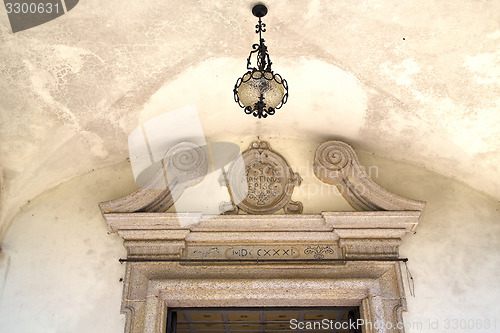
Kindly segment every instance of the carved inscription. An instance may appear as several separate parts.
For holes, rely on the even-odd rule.
[[[311,254],[317,259],[323,259],[326,255],[335,253],[334,252],[334,250],[329,246],[322,246],[318,245],[316,246],[308,246],[304,251],[305,254]]]
[[[226,175],[221,176],[219,182],[223,185],[227,186],[231,191],[231,202],[225,202],[221,203],[221,212],[225,214],[237,214],[240,209],[250,214],[269,214],[282,209],[288,214],[300,214],[303,209],[302,203],[291,200],[294,187],[300,185],[302,180],[298,173],[294,172],[283,157],[275,151],[271,150],[268,143],[263,141],[255,141],[250,146],[242,155],[244,163],[232,163]]]
[[[277,244],[273,245],[265,244],[222,245],[197,245],[193,244],[188,246],[185,257],[191,259],[247,259],[257,259],[262,260],[275,259],[330,259],[339,258],[340,251],[337,244],[332,245],[316,244]]]
[[[215,246],[214,247],[195,249],[194,249],[192,253],[195,255],[204,256],[209,256],[213,254],[219,254],[220,252],[219,247]]]
[[[252,246],[238,246],[231,248],[227,249],[225,253],[226,258],[233,258],[237,259],[241,258],[262,259],[278,259],[287,258],[289,259],[298,257],[299,253],[298,249],[290,246],[278,247]]]
[[[260,206],[268,205],[272,204],[284,194],[284,185],[283,170],[273,164],[269,163],[254,162],[249,165],[246,170],[248,189],[248,193],[246,199],[249,204]]]

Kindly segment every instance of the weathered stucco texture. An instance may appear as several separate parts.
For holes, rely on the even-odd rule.
[[[233,101],[232,90],[235,80],[245,72],[246,57],[257,37],[254,33],[255,18],[251,14],[252,1],[178,1],[84,0],[68,13],[43,25],[13,34],[4,10],[0,15],[0,141],[2,190],[0,198],[0,241],[20,208],[47,189],[89,171],[127,159],[127,135],[142,122],[166,111],[190,104],[197,106],[207,140],[234,140],[244,135],[275,135],[316,140],[342,139],[356,147],[383,156],[416,164],[462,181],[498,200],[500,196],[500,144],[499,81],[500,3],[496,1],[360,1],[338,2],[316,0],[304,1],[273,1],[268,4],[266,40],[275,69],[289,81],[290,100],[275,116],[260,121],[244,114]]]
[[[118,263],[118,259],[126,256],[125,248],[118,234],[108,234],[105,221],[98,207],[99,202],[127,195],[135,189],[130,164],[123,162],[73,179],[38,197],[27,205],[14,221],[5,238],[0,263],[0,326],[4,332],[123,332],[124,316],[119,314],[125,266]],[[409,266],[415,280],[416,297],[410,296],[406,285],[408,313],[404,315],[405,324],[411,325],[406,333],[429,332],[498,332],[500,307],[498,301],[500,291],[495,282],[500,273],[500,224],[500,205],[496,200],[464,184],[430,171],[405,163],[397,162],[357,150],[360,163],[369,169],[373,180],[390,191],[406,197],[427,201],[426,207],[414,234],[405,235],[401,246],[400,257],[409,257]],[[299,141],[266,138],[274,148],[285,156],[295,171],[302,172],[303,182],[296,192],[294,199],[303,201],[305,214],[346,209],[346,201],[334,190],[330,192],[327,187],[317,187],[321,184],[308,169],[306,156],[314,156],[315,144],[306,144]],[[468,326],[472,321],[477,326],[445,330],[446,320],[465,320]],[[201,205],[192,205],[193,212],[202,209]],[[296,148],[289,154],[285,148],[292,145]],[[429,328],[434,322],[438,322],[438,328]],[[242,146],[247,147],[250,137]]]

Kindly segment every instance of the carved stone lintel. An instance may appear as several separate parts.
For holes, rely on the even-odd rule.
[[[293,172],[286,160],[279,154],[271,149],[268,143],[263,141],[255,141],[250,146],[243,154],[243,163],[233,163],[230,167],[227,173],[222,176],[219,180],[222,185],[227,185],[231,193],[232,203],[221,203],[221,211],[226,214],[236,214],[240,209],[250,214],[269,214],[277,211],[283,208],[286,214],[298,214],[302,213],[303,207],[301,202],[292,201],[291,197],[295,186],[299,186],[302,180],[298,173]]]
[[[155,164],[156,170],[150,180],[139,189],[132,193],[122,198],[105,202],[99,204],[100,208],[103,213],[117,212],[163,212],[169,209],[180,196],[184,189],[197,183],[208,173],[208,161],[205,150],[193,143],[187,142],[183,142],[176,145],[170,149],[160,163]]]
[[[127,262],[122,307],[127,316],[125,332],[164,332],[167,307],[238,307],[245,299],[245,306],[360,306],[361,318],[367,322],[391,323],[393,327],[402,320],[401,313],[406,307],[402,278],[398,261],[380,261],[380,259],[396,259],[402,236],[412,231],[418,220],[420,212],[380,211],[376,212],[327,212],[315,215],[230,215],[202,216],[200,214],[186,213],[185,219],[190,217],[193,222],[182,226],[176,213],[137,213],[103,214],[109,227],[123,238],[130,259],[167,259],[163,263],[145,261]],[[186,263],[169,262],[168,259],[212,260]],[[330,261],[344,259],[378,259],[378,262],[362,261]],[[310,259],[307,263],[295,262],[289,259]],[[220,263],[215,260],[232,260]]]
[[[336,185],[343,197],[356,209],[362,211],[401,210],[399,211],[408,210],[422,211],[425,205],[425,202],[408,199],[389,192],[371,180],[365,172],[360,166],[357,156],[351,146],[341,141],[329,141],[322,144],[317,148],[314,160],[314,171],[316,176],[322,181],[329,184]]]
[[[413,231],[420,215],[418,211],[402,212],[379,211],[381,212],[332,212],[319,215],[240,215],[236,216],[226,215],[203,216],[196,213],[184,213],[182,220],[192,220],[190,224],[180,225],[178,213],[165,213],[103,214],[111,231],[116,232],[123,238],[129,257],[138,258],[232,259],[237,258],[272,259],[303,258],[397,258],[401,239],[406,234]]]

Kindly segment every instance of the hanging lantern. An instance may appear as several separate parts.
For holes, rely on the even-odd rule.
[[[271,62],[267,48],[262,37],[262,32],[266,32],[265,25],[260,19],[267,14],[267,8],[263,5],[257,5],[253,7],[252,12],[259,20],[256,26],[256,31],[259,35],[259,44],[253,44],[250,54],[247,60],[247,67],[248,71],[242,77],[238,78],[233,91],[235,100],[244,110],[246,114],[251,114],[256,117],[261,118],[265,118],[269,115],[275,114],[275,110],[280,108],[287,102],[288,96],[288,86],[286,80],[281,77],[278,73],[274,73],[271,68]],[[256,56],[256,67],[252,67],[252,56]]]

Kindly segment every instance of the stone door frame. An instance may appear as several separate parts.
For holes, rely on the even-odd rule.
[[[367,325],[362,332],[403,332],[402,311],[406,311],[406,302],[399,261],[390,261],[399,257],[401,238],[416,227],[420,211],[380,211],[376,212],[336,212],[311,215],[254,215],[204,216],[200,214],[184,214],[182,227],[176,213],[116,213],[104,214],[109,227],[123,237],[128,256],[121,311],[127,315],[125,333],[137,332],[160,333],[165,331],[168,307],[297,306],[359,306],[361,317]],[[297,259],[312,259],[305,262],[269,261],[265,258],[246,262],[235,261],[233,249],[247,248],[282,249],[292,245],[299,253]],[[323,249],[334,249],[322,259],[315,258],[308,248]],[[223,261],[203,262],[206,259],[219,259]],[[344,261],[327,261],[330,259],[348,259]],[[349,261],[349,259],[366,259],[366,261]],[[219,252],[210,251],[218,245]],[[187,226],[185,220],[192,220]]]
[[[291,191],[286,198],[285,215],[237,215],[238,209],[232,204],[226,215],[208,216],[195,213],[165,213],[185,189],[207,173],[209,159],[202,148],[188,142],[180,143],[175,147],[175,154],[167,154],[164,163],[168,171],[174,175],[171,188],[165,188],[164,170],[160,169],[147,185],[125,197],[99,204],[111,232],[117,232],[123,239],[128,254],[121,311],[127,315],[125,333],[163,333],[166,328],[166,316],[168,307],[261,306],[359,306],[362,320],[369,325],[364,328],[365,333],[405,332],[402,326],[402,311],[406,311],[406,303],[398,257],[402,237],[415,229],[425,203],[393,194],[371,180],[360,165],[354,149],[346,143],[338,141],[326,141],[317,148],[314,158],[314,174],[324,183],[335,185],[356,212],[324,212],[320,214],[301,215],[303,204],[291,201]],[[260,161],[267,156],[279,156],[273,162],[292,173],[286,159],[271,150],[268,143],[257,141],[249,149],[258,150],[247,156],[245,166],[255,158]],[[300,175],[294,174],[286,179],[291,189],[300,183]],[[265,208],[262,213],[270,213],[282,208],[283,201]],[[181,158],[183,163],[173,163]]]

